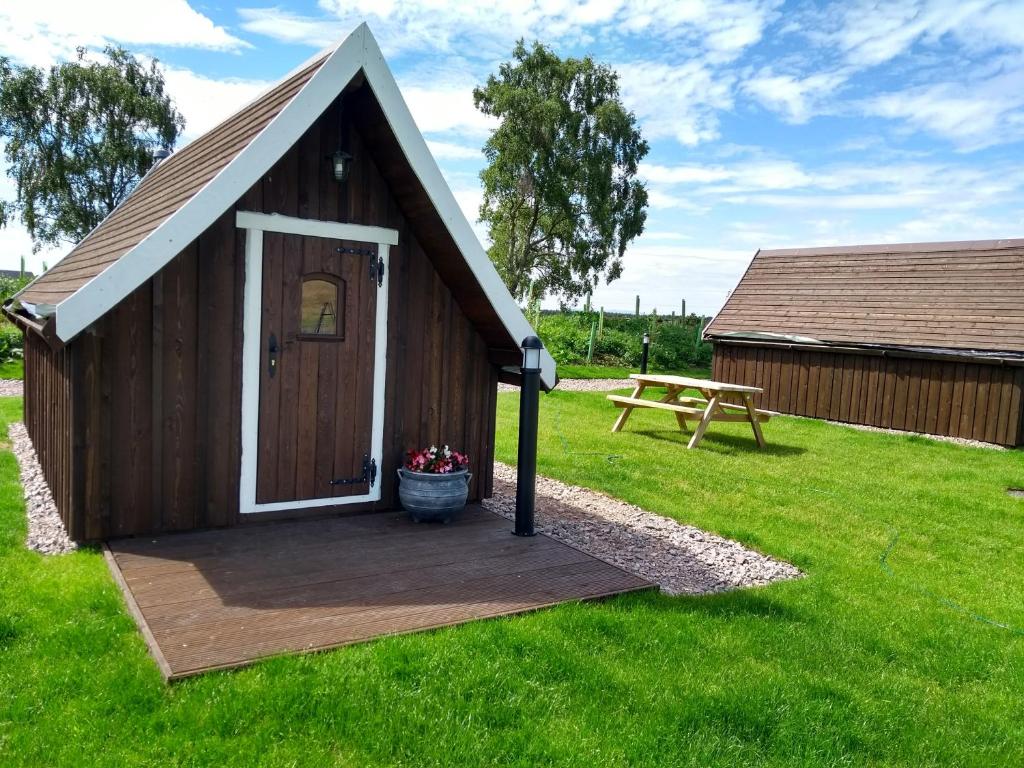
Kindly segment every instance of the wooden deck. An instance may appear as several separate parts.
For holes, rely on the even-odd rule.
[[[107,561],[163,675],[170,680],[211,670],[246,665],[269,655],[325,649],[388,635],[448,626],[477,619],[527,611],[567,601],[594,598],[651,587],[650,583],[548,537],[519,538],[511,535],[511,522],[472,505],[452,526],[417,525],[396,513],[282,523],[112,541],[107,546]]]

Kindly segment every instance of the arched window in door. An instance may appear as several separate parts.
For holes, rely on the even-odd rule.
[[[343,280],[331,275],[317,273],[303,276],[301,295],[300,338],[315,339],[340,339],[344,337],[344,318],[345,284]]]

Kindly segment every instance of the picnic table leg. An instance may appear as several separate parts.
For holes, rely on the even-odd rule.
[[[632,406],[627,406],[622,409],[622,411],[616,420],[611,431],[614,433],[621,431],[629,416],[632,410]],[[645,389],[646,385],[642,384],[638,384],[634,389],[631,398],[639,398]]]
[[[661,400],[661,402],[670,403],[676,403],[685,390],[681,387],[669,387],[666,395]],[[685,414],[676,412],[675,416],[678,426],[681,431],[688,431]]]
[[[759,448],[765,448],[766,445],[758,419],[751,395],[744,393],[743,398],[751,425]]]
[[[693,449],[698,445],[702,438],[709,424],[713,418],[714,412],[717,408],[719,399],[717,394],[709,399],[705,411],[688,444],[687,449]]]

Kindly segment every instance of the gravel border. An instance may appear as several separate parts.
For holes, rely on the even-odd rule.
[[[825,420],[828,424],[850,428],[868,432],[872,432],[903,436],[914,436],[923,437],[940,442],[944,442],[967,447],[973,447],[1001,451],[1009,450],[1004,446],[992,443],[957,437],[878,427],[829,420]]]
[[[0,379],[0,396],[23,396],[23,381],[16,379]]]
[[[21,482],[25,499],[28,530],[26,548],[48,555],[65,554],[76,550],[77,546],[67,535],[50,490],[38,461],[34,448],[23,422],[10,423],[8,430],[13,452],[18,462]]]
[[[739,543],[645,510],[586,488],[571,486],[549,478],[537,477],[536,530],[659,585],[662,591],[671,595],[697,595],[718,593],[742,587],[760,586],[804,576],[798,568],[749,549]],[[494,462],[494,496],[482,502],[488,509],[509,519],[514,517],[516,467]]]
[[[633,388],[634,382],[629,379],[561,379],[556,387],[556,391],[591,392],[603,392],[618,389]],[[498,388],[500,392],[507,392],[518,391],[519,387],[511,384],[499,383]]]

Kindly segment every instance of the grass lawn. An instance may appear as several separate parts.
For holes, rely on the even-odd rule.
[[[16,379],[20,380],[24,378],[24,365],[23,360],[18,359],[0,363],[0,379]]]
[[[590,379],[627,378],[630,373],[638,373],[639,369],[632,369],[623,367],[590,365],[566,365],[558,364],[558,375],[563,379]],[[710,378],[710,369],[695,368],[670,372],[678,375],[701,378]],[[651,370],[652,374],[656,372]]]
[[[165,688],[96,551],[46,559],[23,550],[24,523],[14,458],[3,450],[0,459],[0,765],[274,765],[505,765],[680,766],[737,765],[1020,765],[1024,760],[1024,635],[983,623],[970,614],[1024,628],[1023,503],[1004,494],[1006,485],[1024,485],[1024,456],[872,434],[796,419],[778,419],[765,426],[771,450],[757,453],[741,425],[715,426],[698,451],[686,452],[666,413],[635,413],[625,433],[609,434],[614,411],[599,394],[556,393],[543,397],[539,469],[549,475],[601,489],[660,512],[725,533],[797,564],[809,574],[805,580],[707,598],[673,598],[647,593],[391,639],[310,656],[276,659],[242,671],[211,674]],[[515,394],[499,398],[499,458],[515,457]],[[0,425],[19,417],[19,400],[0,398]]]

